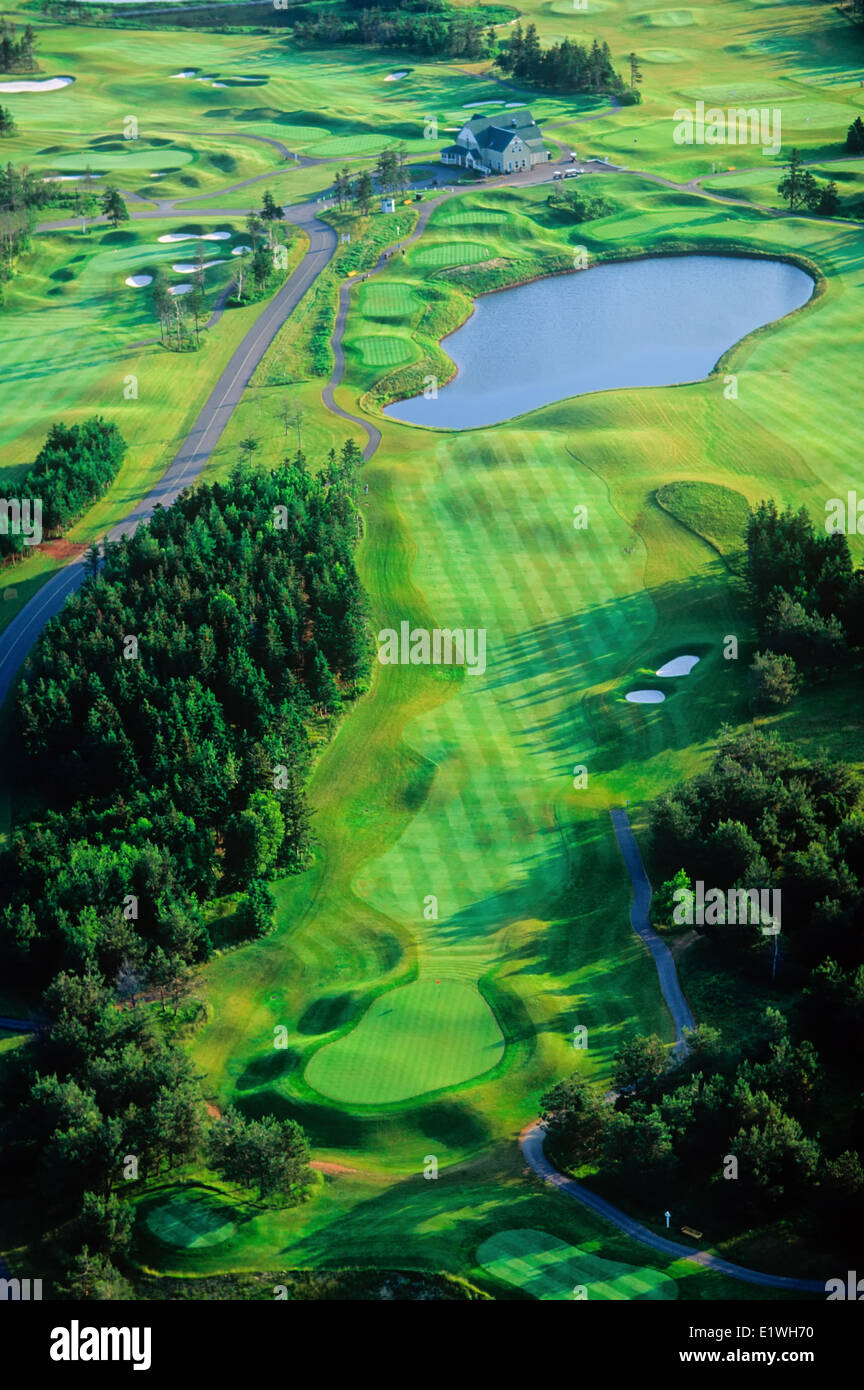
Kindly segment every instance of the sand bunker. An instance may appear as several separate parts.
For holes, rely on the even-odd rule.
[[[232,249],[232,253],[231,254],[235,256],[251,252],[252,248],[251,246],[242,244]]]
[[[693,668],[700,660],[699,656],[689,655],[682,655],[667,662],[654,673],[659,677],[670,677],[688,675]]]
[[[32,80],[23,80],[7,82],[0,82],[0,92],[15,93],[31,92],[32,91],[43,92],[61,89],[71,85],[76,79],[67,75],[61,77]]]
[[[177,296],[185,294],[193,290],[194,286],[190,283],[183,283],[172,287],[171,286],[169,291],[171,295]]]
[[[661,691],[647,689],[628,692],[625,697],[627,701],[635,703],[653,704],[663,702],[666,697]]]
[[[384,80],[388,82],[401,80],[408,75],[408,70],[401,70],[388,74]]]
[[[140,288],[148,285],[152,283],[153,277],[148,274],[139,274],[126,277],[125,282],[126,285],[134,288]]]
[[[229,240],[232,234],[229,232],[213,232],[208,234],[178,233],[169,233],[159,236],[158,241],[161,243],[173,243],[191,240]]]
[[[206,271],[213,266],[224,263],[224,258],[218,258],[202,264],[200,266],[196,263],[176,263],[172,265],[172,270],[178,273],[194,273],[200,270]]]
[[[80,181],[85,179],[88,175],[78,174],[72,175],[58,175],[46,176],[41,180],[44,182],[65,182]],[[105,177],[104,175],[91,173],[89,178],[94,179]]]

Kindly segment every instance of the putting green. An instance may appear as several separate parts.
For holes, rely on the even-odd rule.
[[[489,259],[492,254],[488,247],[472,242],[446,242],[429,245],[415,252],[412,258],[415,265],[422,267],[441,268],[477,262]]]
[[[394,336],[361,337],[357,345],[364,364],[368,366],[395,366],[410,360],[415,355],[411,343],[407,339]]]
[[[203,1193],[197,1196],[188,1198],[178,1198],[160,1206],[154,1207],[147,1215],[146,1224],[151,1234],[167,1244],[184,1248],[199,1249],[223,1243],[235,1234],[235,1223],[226,1218],[225,1209],[210,1196]]]
[[[342,1103],[371,1105],[392,1103],[463,1083],[492,1069],[502,1057],[505,1043],[496,1018],[478,990],[467,982],[444,980],[419,982],[390,991],[377,998],[354,1030],[314,1054],[305,1072],[307,1083],[329,1099]]]
[[[170,169],[183,167],[193,160],[192,152],[185,150],[157,148],[123,153],[101,153],[96,150],[86,150],[79,154],[62,155],[52,160],[51,167],[62,172],[85,172],[88,167],[95,171]]]
[[[608,1260],[538,1230],[517,1229],[500,1233],[483,1242],[477,1253],[478,1264],[496,1277],[523,1290],[538,1299],[548,1301],[574,1298],[576,1290],[584,1289],[588,1301],[672,1300],[677,1297],[677,1284],[673,1279],[655,1269]]]
[[[368,317],[389,318],[409,316],[418,307],[419,301],[408,284],[396,282],[391,283],[374,283],[367,286],[364,291],[361,303],[362,312]]]
[[[489,209],[479,208],[471,210],[450,213],[442,215],[437,218],[437,224],[441,226],[470,225],[484,225],[508,222],[508,213]]]

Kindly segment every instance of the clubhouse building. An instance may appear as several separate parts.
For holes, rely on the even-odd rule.
[[[543,144],[539,129],[527,107],[509,112],[503,110],[495,117],[476,114],[458,132],[455,143],[441,151],[440,161],[446,165],[478,170],[483,173],[507,173],[530,168],[539,163],[546,163],[550,157]]]

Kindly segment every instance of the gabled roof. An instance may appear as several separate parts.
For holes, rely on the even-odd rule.
[[[512,142],[516,138],[521,138],[518,131],[502,129],[494,126],[490,126],[477,137],[481,149],[491,149],[497,152],[503,152]]]
[[[501,153],[507,149],[514,137],[518,137],[531,151],[542,152],[544,148],[540,132],[528,108],[522,107],[509,112],[505,110],[497,112],[494,118],[479,113],[472,116],[465,124],[481,149]]]

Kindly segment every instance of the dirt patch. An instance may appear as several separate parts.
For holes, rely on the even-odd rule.
[[[210,1102],[206,1102],[206,1107],[208,1115],[212,1118],[217,1119],[221,1119],[221,1111],[215,1105]]]
[[[341,1164],[323,1161],[312,1161],[309,1166],[313,1169],[328,1175],[338,1176],[341,1175],[358,1175],[360,1170]]]
[[[88,548],[88,544],[74,543],[62,538],[46,542],[40,547],[42,553],[60,561],[66,561],[80,557]]]

